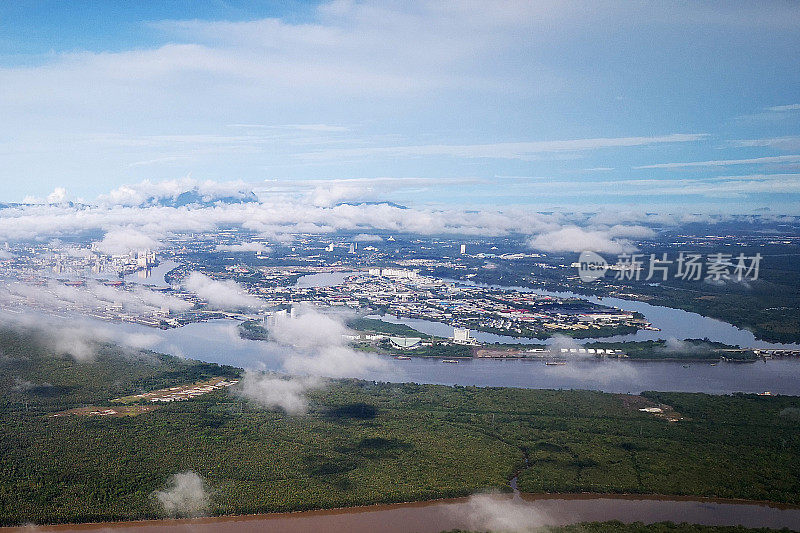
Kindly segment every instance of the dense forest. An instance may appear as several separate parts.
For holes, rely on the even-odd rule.
[[[211,515],[283,511],[460,496],[487,489],[509,490],[509,479],[518,473],[520,490],[531,492],[586,492],[683,494],[800,503],[800,471],[796,465],[800,447],[800,397],[658,393],[633,396],[595,392],[437,386],[340,380],[309,392],[309,414],[298,416],[267,410],[245,401],[233,386],[187,401],[170,403],[136,416],[51,416],[68,409],[109,404],[111,398],[222,376],[238,377],[240,370],[99,344],[94,361],[79,362],[55,353],[42,335],[5,331],[0,333],[0,518],[2,524],[120,520],[163,516],[153,496],[177,472],[194,471],[202,477],[209,487]],[[638,409],[665,403],[684,418],[676,423]]]

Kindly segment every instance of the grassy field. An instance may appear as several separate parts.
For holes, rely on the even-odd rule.
[[[590,491],[702,495],[800,503],[800,469],[796,466],[800,445],[800,398],[654,393],[641,397],[586,391],[552,391],[378,383],[341,379],[309,394],[310,413],[299,417],[262,409],[243,401],[230,387],[188,401],[171,403],[137,416],[49,416],[69,409],[110,404],[110,399],[221,376],[239,376],[239,370],[151,354],[125,354],[103,345],[95,362],[80,363],[52,354],[35,336],[0,331],[0,523],[125,520],[161,516],[153,496],[175,473],[191,470],[202,476],[211,488],[211,514],[282,511],[428,499],[464,495],[487,488],[508,489],[508,480],[519,471],[519,489],[533,492]],[[638,410],[641,406],[671,405],[684,419],[676,423]]]

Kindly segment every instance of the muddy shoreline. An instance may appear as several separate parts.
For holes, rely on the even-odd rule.
[[[444,499],[291,512],[211,516],[207,517],[143,520],[95,523],[38,525],[32,530],[31,525],[2,527],[0,531],[84,532],[107,531],[147,533],[185,531],[293,531],[295,526],[299,532],[309,527],[323,527],[331,531],[367,531],[379,524],[393,524],[393,528],[386,531],[436,531],[438,527],[461,527],[473,525],[465,514],[471,509],[470,497]],[[678,496],[651,494],[551,493],[540,494],[520,493],[487,495],[494,500],[535,509],[543,516],[552,515],[551,526],[577,522],[610,519],[626,521],[648,521],[647,515],[652,515],[652,521],[692,522],[695,514],[701,523],[726,524],[724,516],[731,516],[729,525],[747,525],[753,527],[800,527],[800,506],[766,501],[689,496]],[[716,506],[722,511],[723,519],[712,512]],[[416,529],[420,523],[430,524],[430,529]],[[559,514],[559,510],[572,519],[565,519]],[[637,507],[644,508],[642,513],[634,511]],[[689,514],[682,511],[681,507],[687,507]],[[768,520],[760,516],[774,515]],[[604,519],[603,509],[610,516]],[[664,518],[674,511],[675,516]],[[622,513],[615,515],[614,508]]]

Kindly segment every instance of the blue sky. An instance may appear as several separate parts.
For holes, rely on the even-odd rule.
[[[452,2],[55,2],[19,1],[0,5],[0,138],[2,201],[45,196],[60,186],[73,198],[91,198],[123,184],[183,178],[256,182],[270,180],[368,180],[387,177],[417,179],[387,192],[392,200],[413,204],[568,206],[646,206],[653,209],[739,212],[768,207],[777,212],[799,212],[800,188],[800,7],[794,2]]]

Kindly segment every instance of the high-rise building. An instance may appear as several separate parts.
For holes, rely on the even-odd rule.
[[[466,328],[454,328],[453,338],[454,342],[459,343],[468,344],[472,342],[470,335],[470,329]]]
[[[465,244],[461,244],[460,249],[460,253],[461,255],[465,255],[466,253],[466,246]]]

